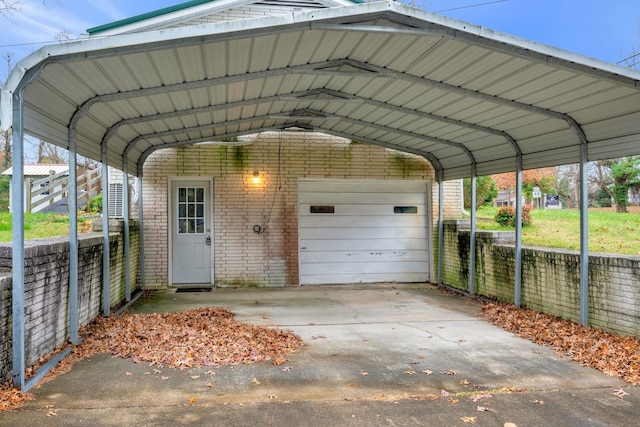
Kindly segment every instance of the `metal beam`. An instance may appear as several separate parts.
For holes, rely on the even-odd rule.
[[[131,288],[130,265],[130,237],[129,239],[130,225],[129,220],[130,214],[129,191],[129,181],[128,166],[125,158],[123,158],[123,212],[124,234],[124,247],[125,269],[125,294],[126,302],[131,302]]]
[[[588,270],[589,253],[588,246],[588,152],[587,143],[582,143],[581,148],[580,179],[580,323],[585,326],[589,326],[589,293]]]
[[[521,155],[517,157],[516,172],[516,231],[515,254],[515,269],[514,300],[514,304],[519,307],[521,306],[522,294],[522,208],[522,173],[522,157]]]
[[[102,214],[103,236],[103,263],[102,267],[103,275],[103,313],[106,317],[110,315],[110,254],[109,231],[109,183],[107,159],[107,148],[106,144],[101,146],[102,160]]]
[[[470,244],[469,255],[470,259],[469,264],[469,293],[474,297],[476,293],[475,275],[476,261],[476,183],[476,166],[474,162],[471,168],[471,183],[470,187],[471,191],[470,220]]]
[[[25,384],[25,305],[24,296],[25,292],[24,273],[24,198],[24,126],[23,117],[24,107],[22,95],[24,90],[22,88],[13,95],[13,110],[12,115],[13,123],[12,146],[13,151],[12,156],[13,170],[11,190],[12,230],[12,272],[13,276],[12,287],[12,377],[14,387],[23,389]]]
[[[437,284],[442,285],[443,283],[443,267],[444,227],[443,220],[444,210],[443,206],[444,202],[444,190],[443,171],[439,170],[437,173],[437,179],[439,190],[438,218],[438,269]]]
[[[75,128],[68,128],[69,148],[69,177],[68,181],[69,185],[68,201],[69,215],[69,314],[70,342],[77,345],[80,341],[79,336],[79,302],[78,275],[79,251],[77,222],[78,218],[77,199],[77,165]]]
[[[145,266],[144,241],[144,226],[143,203],[143,194],[142,171],[142,167],[140,167],[141,170],[138,177],[137,182],[138,197],[139,233],[139,260],[140,282],[141,288],[144,290],[146,287]]]

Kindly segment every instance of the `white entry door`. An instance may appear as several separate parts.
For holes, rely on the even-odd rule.
[[[211,181],[173,181],[171,185],[171,215],[172,283],[177,285],[184,284],[212,284],[212,263],[211,202]]]
[[[299,263],[300,285],[388,282],[421,282],[429,280],[430,268],[430,235],[428,185],[427,181],[302,179],[298,181],[299,199]]]

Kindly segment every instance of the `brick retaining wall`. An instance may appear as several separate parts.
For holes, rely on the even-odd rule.
[[[609,254],[592,253],[589,257],[589,325],[616,333],[640,336],[640,257]],[[580,295],[579,252],[559,249],[534,247],[523,247],[522,298],[523,306],[574,321],[580,322]],[[500,232],[478,231],[476,235],[476,292],[480,295],[496,297],[501,301],[514,302],[515,264],[514,232]],[[445,220],[444,227],[443,283],[458,289],[468,290],[469,258],[468,254],[470,234],[468,221]]]
[[[68,310],[69,245],[68,237],[25,241],[25,366],[31,366],[65,342],[69,334]],[[102,312],[102,250],[103,238],[100,232],[79,236],[78,284],[79,292],[79,323],[85,325]],[[3,339],[0,343],[0,384],[11,378],[12,362],[12,278],[10,272],[0,276],[0,335]],[[124,243],[123,233],[110,233],[110,305],[115,308],[125,300]],[[134,289],[138,273],[138,229],[137,222],[132,221],[130,229],[130,257],[132,290]],[[0,271],[10,271],[12,260],[11,243],[0,243]]]

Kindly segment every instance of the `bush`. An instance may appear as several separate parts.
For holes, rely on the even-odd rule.
[[[511,206],[504,206],[499,209],[495,217],[494,218],[496,222],[502,226],[507,227],[515,227],[516,219],[516,208]],[[522,205],[522,225],[527,226],[531,225],[532,221],[532,217],[530,213],[532,209],[532,205]]]
[[[87,212],[95,214],[102,212],[102,194],[100,194],[89,200],[89,201],[86,208]]]

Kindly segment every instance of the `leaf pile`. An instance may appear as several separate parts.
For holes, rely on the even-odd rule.
[[[262,327],[235,321],[233,313],[226,309],[217,307],[208,307],[177,313],[143,314],[125,314],[108,317],[99,317],[83,331],[84,341],[76,350],[86,354],[108,353],[137,362],[145,361],[152,365],[176,368],[246,364],[269,360],[296,351],[301,344],[301,339],[291,332],[273,328]]]
[[[587,327],[547,314],[528,309],[520,308],[510,304],[492,302],[484,305],[481,313],[482,317],[506,330],[535,343],[552,348],[562,355],[583,365],[597,369],[610,376],[618,377],[626,382],[634,384],[640,384],[640,338],[635,337],[615,335],[595,328]]]
[[[217,307],[208,307],[177,313],[147,314],[123,314],[97,318],[79,332],[84,342],[73,347],[72,353],[57,365],[45,379],[49,379],[58,374],[70,370],[75,362],[104,352],[136,362],[147,362],[152,366],[178,368],[248,364],[262,361],[283,359],[284,355],[295,352],[302,344],[302,339],[290,331],[253,325],[235,321],[233,313],[226,309]],[[0,385],[0,412],[15,409],[34,397],[28,393],[23,393],[7,384]],[[27,370],[25,375],[29,376],[47,359],[43,359],[40,364]]]

